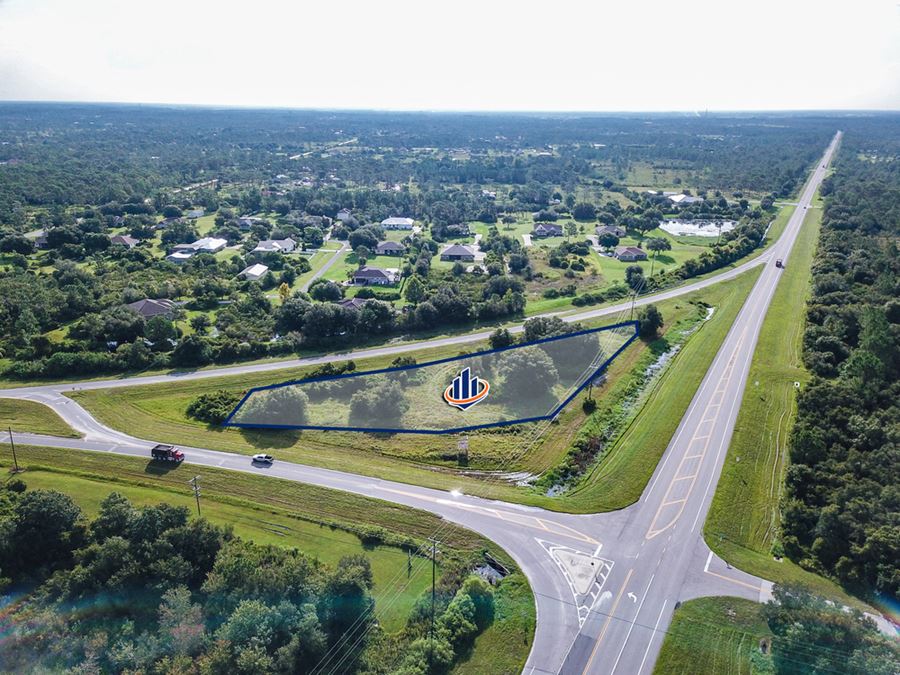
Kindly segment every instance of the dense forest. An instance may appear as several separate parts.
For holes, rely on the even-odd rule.
[[[57,491],[30,490],[16,477],[0,488],[0,594],[4,609],[0,622],[3,638],[3,673],[49,672],[108,673],[303,674],[313,672],[323,661],[337,673],[445,674],[494,618],[494,590],[461,561],[444,556],[437,592],[434,647],[428,639],[430,596],[419,599],[401,633],[388,635],[379,630],[374,613],[372,570],[366,555],[349,555],[330,567],[299,550],[258,544],[235,537],[230,530],[190,516],[186,508],[161,504],[137,508],[118,492],[103,499],[97,516],[89,521],[70,497]]]
[[[814,376],[798,397],[798,418],[792,436],[783,519],[785,551],[791,558],[864,594],[875,592],[896,600],[900,591],[900,494],[897,483],[900,472],[900,245],[900,143],[894,126],[872,127],[865,134],[847,131],[834,175],[822,185],[826,203],[818,250],[814,263],[803,348],[804,363]]]

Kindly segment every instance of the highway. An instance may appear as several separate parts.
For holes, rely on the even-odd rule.
[[[628,675],[651,672],[677,603],[693,598],[714,595],[733,595],[760,601],[769,597],[772,584],[730,567],[711,553],[702,539],[702,529],[732,435],[759,332],[780,275],[774,259],[787,261],[809,206],[839,140],[837,134],[813,172],[781,237],[762,255],[727,272],[640,300],[639,304],[687,293],[731,277],[753,266],[764,265],[761,273],[719,350],[640,500],[627,509],[606,514],[570,515],[372,478],[283,462],[264,469],[253,467],[245,456],[199,448],[185,448],[188,464],[256,473],[342,490],[425,510],[484,535],[503,547],[527,576],[535,596],[538,617],[534,643],[525,668],[525,673],[620,673]],[[147,457],[152,443],[106,427],[63,393],[72,389],[102,388],[170,381],[174,378],[203,377],[262,371],[329,360],[389,354],[435,345],[460,344],[487,337],[487,332],[286,362],[257,364],[179,375],[158,375],[115,380],[1,390],[0,396],[25,398],[48,404],[85,437],[79,440],[17,433],[16,442]],[[565,315],[569,322],[619,313],[629,305],[625,304]]]

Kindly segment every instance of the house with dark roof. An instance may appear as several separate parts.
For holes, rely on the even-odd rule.
[[[595,228],[595,233],[599,236],[606,234],[610,234],[619,238],[626,236],[626,229],[620,226],[608,225],[603,225]]]
[[[139,243],[139,240],[128,235],[115,235],[110,237],[110,241],[111,245],[119,245],[124,246],[129,249],[133,248],[135,246]]]
[[[365,266],[353,272],[353,283],[357,285],[391,285],[397,282],[398,272],[394,270],[387,270],[376,267],[369,266]]]
[[[125,306],[147,319],[157,316],[171,316],[175,308],[175,304],[172,300],[166,299],[145,299],[127,304]]]
[[[382,241],[377,244],[375,251],[377,255],[401,255],[406,251],[406,247],[401,243],[390,241]]]
[[[339,210],[336,215],[336,219],[341,222],[344,223],[351,219],[352,215],[351,209],[346,208],[342,208],[344,209]]]
[[[367,300],[362,298],[352,297],[354,298],[347,298],[340,301],[337,304],[343,307],[355,310],[361,309],[365,304]]]
[[[618,260],[626,262],[632,262],[642,260],[647,260],[647,253],[643,250],[639,248],[631,246],[617,246],[614,255]]]
[[[439,256],[442,261],[455,261],[474,262],[476,254],[474,249],[469,246],[458,244],[452,244],[444,249]]]
[[[563,232],[562,226],[554,223],[540,222],[535,224],[534,228],[531,234],[534,237],[541,237],[562,236]]]

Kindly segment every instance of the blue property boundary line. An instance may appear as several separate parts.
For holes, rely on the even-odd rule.
[[[251,388],[247,392],[222,424],[223,427],[230,427],[254,429],[342,431],[350,431],[372,433],[399,433],[436,435],[458,433],[486,428],[499,427],[553,419],[615,359],[632,343],[638,338],[639,321],[631,320],[603,327],[583,330],[524,343],[416,364],[405,365],[360,372],[355,372],[289,381],[277,384]],[[249,397],[258,392],[302,384],[330,381],[417,369],[561,340],[583,335],[607,331],[630,326],[635,332],[571,394],[547,415],[439,430],[431,429],[384,428],[366,427],[299,425],[259,424],[235,422],[231,421]]]

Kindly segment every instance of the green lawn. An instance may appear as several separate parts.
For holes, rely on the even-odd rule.
[[[760,615],[760,605],[750,600],[728,597],[711,597],[687,601],[676,610],[654,670],[654,675],[747,675],[772,672],[769,657],[762,654],[760,644],[771,635],[767,625]]]
[[[196,508],[186,480],[199,471],[203,488],[202,515],[217,524],[233,526],[236,534],[258,542],[298,548],[333,566],[343,555],[363,553],[372,561],[376,603],[382,598],[379,619],[388,632],[400,631],[418,596],[430,585],[430,565],[425,558],[414,558],[412,575],[407,575],[407,553],[398,544],[418,545],[440,527],[442,543],[450,555],[474,559],[480,550],[491,549],[495,555],[508,559],[496,546],[472,532],[447,524],[430,514],[376,500],[287,481],[208,468],[184,467],[168,469],[140,459],[68,450],[22,446],[19,464],[27,469],[20,475],[31,489],[54,489],[70,494],[89,515],[96,513],[102,500],[113,490],[123,493],[138,506],[162,502]],[[383,544],[363,542],[366,528],[384,531]],[[527,586],[518,601],[533,613],[533,604]],[[523,659],[528,649],[520,646],[511,655]],[[8,458],[4,457],[0,466],[9,466]]]
[[[5,434],[10,427],[14,431],[36,433],[66,437],[78,437],[79,435],[60,418],[51,408],[39,403],[25,400],[0,398],[0,432]]]
[[[322,278],[341,283],[347,281],[349,277],[348,275],[358,269],[357,255],[352,251],[348,251],[330,268],[326,271]],[[405,260],[404,256],[374,256],[366,262],[366,266],[387,269],[391,268],[396,269],[401,269]]]
[[[837,596],[845,602],[862,606],[830,581],[806,571],[788,560],[776,561],[772,554],[778,552],[779,507],[788,459],[788,442],[796,411],[796,383],[805,384],[809,377],[801,361],[802,340],[810,279],[810,270],[816,247],[822,213],[821,209],[810,209],[794,248],[789,263],[783,272],[762,328],[750,371],[733,437],[704,530],[707,542],[719,556],[746,571],[773,581],[800,581],[826,596]]]

